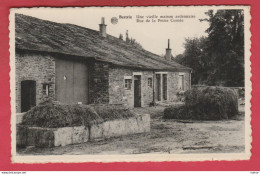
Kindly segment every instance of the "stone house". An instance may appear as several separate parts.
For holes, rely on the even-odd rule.
[[[15,19],[15,35],[16,97],[16,113],[28,111],[32,107],[38,104],[47,97],[62,103],[71,104],[87,104],[98,103],[125,104],[131,107],[143,107],[155,102],[177,101],[177,92],[190,89],[191,69],[183,66],[175,62],[171,61],[171,50],[169,44],[166,50],[166,58],[157,55],[128,43],[121,39],[112,36],[106,33],[106,25],[103,19],[98,31],[70,24],[64,24],[52,22],[20,14],[16,14]]]

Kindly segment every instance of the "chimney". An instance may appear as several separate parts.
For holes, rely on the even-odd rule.
[[[130,41],[128,34],[128,30],[126,30],[126,42],[129,43]]]
[[[171,52],[170,43],[170,39],[168,39],[168,48],[166,48],[166,52],[165,59],[169,61],[171,61],[171,56],[172,56]]]
[[[106,18],[102,17],[101,22],[101,24],[99,24],[99,28],[100,34],[102,37],[106,37],[106,27],[107,25],[105,23],[105,19]]]

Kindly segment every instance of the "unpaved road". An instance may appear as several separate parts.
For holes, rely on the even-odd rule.
[[[174,120],[163,120],[162,117],[164,107],[160,106],[155,107],[141,108],[135,109],[136,112],[141,113],[151,113],[151,132],[147,133],[131,135],[84,143],[85,144],[68,145],[64,147],[44,148],[26,147],[28,148],[17,149],[18,154],[23,155],[27,155],[31,154],[38,155],[59,155],[64,154],[69,155],[92,154],[129,154],[152,153],[216,153],[231,152],[229,153],[243,152],[245,143],[244,134],[244,113],[242,108],[237,120],[217,121],[206,121],[186,122],[182,122]]]

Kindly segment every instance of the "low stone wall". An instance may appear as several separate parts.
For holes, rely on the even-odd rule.
[[[28,127],[20,125],[17,125],[17,131],[16,136],[17,146],[30,146],[43,147],[64,146],[70,144],[75,144],[87,142],[87,141],[101,138],[105,138],[114,137],[131,134],[150,132],[150,114],[139,115],[139,116],[126,119],[122,119],[104,122],[104,123],[93,125],[89,127],[81,126],[74,127],[54,128],[50,128]]]
[[[23,115],[24,117],[25,112],[23,113],[16,113],[16,124],[20,124],[22,121]]]
[[[144,114],[144,115],[126,119],[124,119],[109,121],[99,124],[91,126],[90,129],[90,139],[104,138],[115,137],[123,135],[133,134],[137,133],[150,132],[150,115],[148,114]]]

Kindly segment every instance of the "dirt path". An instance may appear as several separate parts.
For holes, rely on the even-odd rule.
[[[160,106],[155,107],[139,108],[134,110],[139,113],[151,113],[151,132],[149,133],[131,135],[97,141],[84,143],[84,144],[69,145],[64,147],[44,148],[40,148],[28,147],[24,149],[18,149],[18,153],[22,155],[32,154],[51,155],[59,155],[64,154],[68,155],[91,154],[129,154],[152,153],[199,153],[203,152],[207,153],[240,152],[244,152],[244,117],[241,113],[238,120],[218,121],[199,121],[191,123],[181,122],[174,120],[163,120],[162,117],[164,107]]]

